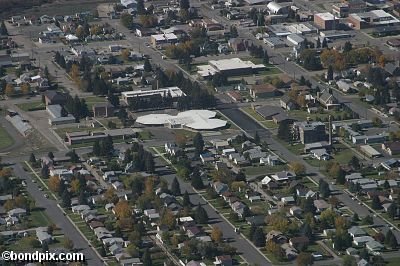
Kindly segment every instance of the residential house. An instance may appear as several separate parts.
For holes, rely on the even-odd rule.
[[[40,227],[36,228],[36,236],[39,242],[43,245],[45,243],[49,244],[50,243],[52,242],[53,238],[48,232],[47,229],[49,228],[45,227]]]
[[[262,226],[265,225],[265,216],[263,215],[258,215],[256,216],[246,217],[246,222],[250,225],[258,226]]]
[[[284,109],[288,110],[289,111],[298,109],[297,108],[297,104],[287,95],[285,95],[281,97],[280,102],[280,106]]]
[[[324,107],[328,110],[333,108],[336,106],[340,106],[339,102],[338,101],[333,95],[333,94],[329,92],[330,91],[326,89],[321,92],[318,92],[317,95],[317,101]]]
[[[217,194],[221,195],[223,193],[229,190],[229,186],[226,184],[219,181],[215,181],[217,182],[212,183],[212,186]]]
[[[289,240],[289,244],[294,248],[297,250],[303,250],[303,248],[308,246],[309,242],[309,238],[305,236],[301,236],[297,237],[294,237]]]
[[[316,207],[316,211],[320,213],[321,212],[331,207],[332,206],[325,201],[326,200],[320,199],[316,199],[318,200],[314,200],[314,206]]]
[[[197,237],[198,236],[202,234],[203,233],[200,227],[196,226],[191,226],[186,228],[186,233],[189,238]]]
[[[283,244],[288,242],[288,239],[282,232],[274,230],[270,230],[267,234],[266,237],[266,241],[272,241],[278,244]]]
[[[239,201],[234,202],[231,206],[232,210],[240,217],[238,218],[244,218],[246,210],[246,208],[248,208],[245,204]]]
[[[230,255],[223,255],[221,256],[216,256],[215,258],[214,265],[219,266],[231,266],[233,265],[233,261]]]
[[[181,150],[176,143],[165,143],[164,147],[167,154],[168,153],[170,155],[175,156],[180,150],[181,152]]]
[[[251,89],[250,90],[250,94],[253,99],[264,98],[273,97],[277,96],[279,91],[278,90],[276,87],[271,84],[266,83],[266,84],[253,85]]]
[[[352,226],[349,230],[348,228],[348,232],[354,239],[354,237],[358,237],[367,235],[367,233],[361,228],[357,226]]]
[[[287,182],[291,180],[296,178],[296,176],[294,172],[288,171],[283,171],[270,175],[270,176],[274,181],[279,182]]]
[[[9,210],[7,213],[9,217],[12,217],[21,218],[25,216],[26,216],[27,212],[25,209],[21,208],[16,208]]]
[[[378,242],[374,240],[370,241],[365,244],[366,249],[370,252],[379,252],[383,250],[384,248],[384,246]]]
[[[126,258],[128,259],[123,259],[119,262],[121,266],[142,266],[143,264],[140,260],[139,258]]]
[[[260,158],[260,164],[266,164],[264,165],[274,166],[282,164],[282,162],[278,156],[274,155],[269,155],[266,157]]]
[[[382,144],[382,150],[383,150],[389,154],[389,155],[393,156],[399,154],[400,154],[400,142],[398,141],[394,141],[396,142],[386,142]]]
[[[318,160],[323,161],[321,160],[325,161],[329,160],[331,158],[330,155],[325,148],[321,148],[323,149],[315,149],[311,151],[312,154],[314,158],[316,158]]]
[[[302,208],[301,208],[297,206],[293,206],[289,209],[289,213],[294,216],[297,217],[299,217],[302,213],[303,212]]]
[[[43,95],[44,95],[45,99],[46,105],[56,105],[54,104],[64,105],[66,102],[66,98],[61,94],[57,92],[52,90],[47,90],[49,91],[45,91]]]
[[[366,245],[365,244],[371,241],[375,241],[374,240],[371,236],[362,236],[358,237],[354,237],[353,240],[354,245],[358,247],[362,247]]]

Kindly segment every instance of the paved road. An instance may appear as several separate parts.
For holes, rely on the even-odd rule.
[[[220,214],[216,213],[214,209],[198,194],[194,190],[190,184],[178,179],[182,194],[186,191],[189,193],[191,203],[195,206],[200,203],[206,211],[213,226],[217,226],[221,229],[223,233],[223,237],[231,241],[229,244],[237,249],[237,250],[247,262],[251,264],[264,265],[272,265],[269,261],[256,250],[253,246],[248,243],[248,241],[241,236],[236,233],[231,225],[223,219],[221,218]],[[158,174],[170,184],[171,184],[173,179],[176,177],[176,173],[170,169],[163,167],[159,167],[157,170]],[[156,163],[158,166],[166,164],[161,158],[156,159]]]
[[[302,158],[295,155],[288,150],[280,143],[271,137],[271,132],[261,126],[253,120],[249,118],[243,113],[238,109],[222,109],[221,112],[251,136],[253,136],[255,131],[257,131],[261,138],[266,140],[269,145],[269,148],[287,161],[296,161],[300,162],[305,165],[307,173],[313,174],[313,179],[318,182],[320,178],[329,179],[321,173],[317,167],[310,166],[307,162],[302,159]],[[334,190],[335,196],[342,202],[352,211],[357,213],[362,217],[367,215],[371,215],[371,211],[364,206],[365,205],[360,205],[358,201],[353,200],[349,195],[333,185],[331,185],[332,190]],[[374,217],[374,224],[377,226],[387,226],[387,224],[384,220],[379,217]],[[394,233],[400,241],[400,232],[395,230]]]
[[[64,216],[62,212],[58,207],[56,201],[48,199],[43,196],[43,192],[38,189],[38,185],[32,182],[32,176],[23,169],[21,163],[16,163],[13,167],[15,175],[22,179],[26,180],[27,186],[26,188],[28,192],[35,200],[37,207],[41,207],[45,209],[45,211],[52,221],[56,224],[58,228],[61,228],[65,236],[69,237],[74,243],[74,247],[84,254],[88,264],[93,266],[104,265],[103,261],[97,255],[88,244],[88,243],[81,235],[69,220]]]

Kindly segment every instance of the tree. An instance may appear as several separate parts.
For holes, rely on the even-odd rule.
[[[322,48],[327,48],[328,47],[327,40],[325,37],[322,42]]]
[[[60,179],[56,176],[51,176],[49,180],[48,185],[51,191],[55,192],[59,192],[60,188]]]
[[[2,21],[0,27],[0,35],[6,35],[6,36],[8,35],[8,31],[4,22],[5,21]]]
[[[197,132],[195,136],[193,138],[193,145],[195,149],[195,154],[198,156],[203,152],[204,148],[204,141],[202,136],[201,133]]]
[[[10,97],[11,96],[15,95],[15,91],[14,86],[10,83],[9,82],[6,86],[4,93],[8,96]]]
[[[53,152],[49,151],[51,152],[48,152],[48,157],[52,160],[53,160],[55,156],[54,156]]]
[[[371,207],[375,210],[378,210],[382,208],[382,206],[380,202],[379,197],[376,195],[374,195],[372,199]]]
[[[346,41],[343,48],[343,52],[346,53],[350,52],[352,50],[352,46],[351,42],[347,41]]]
[[[202,224],[206,224],[208,221],[208,215],[204,208],[199,203],[195,211],[195,219],[197,223]]]
[[[290,167],[296,175],[302,175],[306,173],[306,170],[304,165],[298,162],[292,162],[291,164],[290,162]]]
[[[131,209],[129,205],[128,201],[123,200],[121,201],[120,201],[115,205],[114,210],[117,217],[118,218],[120,219],[127,218],[131,217]]]
[[[353,156],[352,157],[350,161],[350,165],[354,168],[353,169],[357,170],[360,169],[360,162],[358,158],[359,157]]]
[[[144,4],[144,0],[137,0],[137,14],[140,15],[144,15],[146,12]]]
[[[64,248],[69,249],[67,250],[72,250],[74,246],[73,241],[67,237],[65,237],[63,243]]]
[[[41,177],[45,178],[45,179],[49,178],[49,174],[50,174],[48,165],[46,164],[44,164],[41,169]]]
[[[126,28],[130,28],[132,27],[133,19],[131,15],[127,13],[123,13],[120,18],[121,20],[122,25],[126,27]]]
[[[254,141],[257,145],[258,144],[260,143],[260,137],[258,133],[258,131],[255,132]]]
[[[36,158],[34,154],[32,152],[30,155],[29,161],[31,164],[35,164],[36,162]]]
[[[150,72],[152,71],[152,67],[150,62],[148,58],[146,58],[144,62],[144,71],[146,72]]]
[[[73,150],[68,152],[67,154],[66,152],[66,156],[69,156],[72,163],[79,163],[80,161],[80,159],[75,150],[74,148]]]
[[[320,179],[319,182],[319,190],[321,194],[322,197],[324,198],[328,198],[330,195],[330,191],[329,184],[325,181],[322,179]]]
[[[62,206],[66,208],[69,208],[71,205],[71,196],[67,189],[65,189],[64,192],[63,191],[61,198],[62,196]]]
[[[191,205],[191,203],[189,195],[187,191],[186,190],[183,196],[182,205],[184,207],[190,207]]]
[[[333,77],[334,73],[332,65],[330,65],[328,66],[327,75],[327,80],[329,81],[333,80]]]
[[[151,257],[148,249],[146,249],[144,253],[142,258],[143,264],[143,266],[151,266],[153,265]]]
[[[361,219],[359,219],[359,216],[356,212],[353,214],[352,220],[353,222],[357,222]]]
[[[393,249],[397,247],[398,243],[396,237],[393,233],[392,230],[388,230],[388,231],[385,236],[385,244],[390,246]]]
[[[192,175],[191,180],[191,185],[196,189],[203,189],[204,187],[203,181],[201,177],[198,169],[196,168],[195,168]]]
[[[21,86],[21,91],[23,95],[28,95],[31,91],[30,84],[28,83],[23,83]]]
[[[368,215],[366,216],[362,219],[362,220],[361,224],[364,225],[370,225],[374,223],[373,220],[372,216]]]
[[[180,0],[179,3],[180,8],[186,10],[188,10],[190,7],[190,1],[188,0]]]
[[[177,196],[181,195],[181,191],[179,183],[176,177],[175,177],[172,182],[171,187],[171,191],[172,195]]]
[[[101,154],[101,148],[99,140],[96,140],[93,145],[93,154],[96,156],[100,156]]]
[[[223,235],[222,231],[221,230],[218,226],[213,226],[211,234],[211,237],[214,242],[219,243],[221,242]]]
[[[296,260],[296,264],[299,266],[308,266],[313,264],[313,258],[310,253],[302,252],[297,256]]]
[[[230,34],[232,38],[234,38],[238,37],[238,31],[235,25],[234,27],[233,24],[230,28]]]
[[[278,132],[278,137],[283,140],[287,142],[289,142],[291,140],[290,127],[288,122],[286,121],[281,121],[283,122],[279,123]]]
[[[396,215],[397,217],[397,212],[398,208],[396,203],[392,203],[388,208],[387,212],[389,216],[391,219],[395,219]]]
[[[253,240],[254,245],[258,247],[262,247],[265,246],[266,242],[265,235],[263,230],[262,227],[258,227],[255,231],[254,233]]]
[[[378,128],[382,127],[383,123],[383,121],[377,117],[375,117],[372,119],[374,127],[378,127]]]

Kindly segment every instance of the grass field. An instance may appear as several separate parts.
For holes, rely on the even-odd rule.
[[[26,112],[30,111],[30,109],[38,109],[36,110],[43,109],[43,110],[46,108],[45,104],[44,104],[40,101],[33,101],[35,102],[31,102],[18,104],[17,105],[20,109]]]
[[[0,126],[0,149],[3,149],[10,146],[14,143],[14,140],[12,138],[4,128]]]
[[[244,167],[243,170],[246,175],[265,175],[270,173],[274,173],[280,171],[288,169],[286,165],[271,166],[265,165],[267,166],[254,166]]]
[[[41,210],[35,210],[30,213],[30,217],[32,224],[33,227],[36,227],[47,226],[51,224],[51,222],[49,218],[45,212]]]
[[[93,97],[89,97],[85,98],[86,103],[88,107],[89,111],[92,110],[93,105],[97,104],[98,103],[102,103],[106,102],[106,99],[103,97],[99,97],[95,96]]]

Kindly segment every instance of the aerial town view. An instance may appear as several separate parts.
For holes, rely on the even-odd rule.
[[[400,266],[400,0],[29,0],[0,0],[0,265],[219,266],[321,265],[332,266]]]

